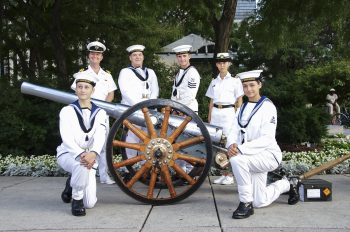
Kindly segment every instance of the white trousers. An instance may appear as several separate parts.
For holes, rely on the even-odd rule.
[[[211,113],[211,119],[210,124],[218,126],[223,128],[223,134],[227,137],[229,133],[233,125],[233,124],[235,117],[235,108],[233,107],[226,108],[220,109],[213,107]]]
[[[279,180],[267,186],[267,173],[276,169],[279,165],[273,154],[267,151],[254,155],[238,155],[230,158],[230,162],[232,167],[233,173],[236,179],[240,201],[244,203],[252,202],[254,207],[258,207],[256,208],[267,206],[277,199],[282,193],[289,191],[290,187],[290,182],[286,179]]]
[[[91,169],[89,170],[85,167],[80,164],[80,160],[75,160],[73,156],[69,153],[65,153],[58,157],[57,161],[60,166],[67,172],[71,173],[71,180],[70,184],[72,188],[72,199],[79,200],[83,199],[84,205],[87,208],[93,208],[97,201],[96,192],[96,169]]]
[[[106,148],[105,145],[99,156],[99,163],[98,167],[99,171],[100,181],[106,181],[109,176],[107,170],[108,170],[106,158]]]
[[[105,181],[109,178],[108,171],[107,163],[106,158],[106,143],[105,143],[103,148],[99,155],[99,163],[98,167],[99,171],[100,181]],[[107,139],[109,131],[109,119],[107,119],[107,121],[106,136],[105,140],[107,141]]]
[[[129,130],[126,137],[125,141],[129,143],[140,143],[141,141],[133,132]],[[131,149],[126,148],[125,150],[128,158],[129,159],[134,157],[137,156],[138,152],[137,150]],[[139,129],[145,129],[138,126],[134,125],[135,126]]]

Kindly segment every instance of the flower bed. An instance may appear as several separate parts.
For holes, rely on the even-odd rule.
[[[311,151],[310,150],[306,151],[293,152],[287,151],[283,152],[283,159],[282,166],[290,173],[294,175],[299,175],[326,162],[334,159],[350,152],[350,142],[344,138],[340,140],[328,140],[324,141],[322,148]],[[28,157],[16,155],[0,155],[0,175],[13,176],[64,176],[68,174],[58,166],[56,162],[56,157],[51,155],[33,156]],[[349,159],[324,173],[331,174],[335,174],[350,173],[350,160]],[[210,173],[213,175],[220,175],[219,170],[212,166]],[[113,160],[120,160],[121,157],[117,156]]]

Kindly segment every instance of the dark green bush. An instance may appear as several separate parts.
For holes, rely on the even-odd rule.
[[[58,129],[58,114],[62,105],[51,102],[50,101],[21,94],[19,86],[10,86],[5,82],[1,82],[0,93],[1,91],[0,100],[1,109],[0,114],[0,126],[1,130],[0,137],[0,154],[25,154],[29,155],[34,154],[55,154],[56,148],[60,141]]]
[[[281,143],[288,143],[292,144],[309,141],[308,142],[318,143],[326,134],[327,115],[325,113],[322,107],[318,106],[313,106],[310,108],[306,108],[308,92],[303,91],[303,82],[298,80],[292,73],[288,74],[280,74],[272,78],[267,79],[264,83],[263,92],[265,94],[273,101],[277,108],[278,114],[277,141]]]

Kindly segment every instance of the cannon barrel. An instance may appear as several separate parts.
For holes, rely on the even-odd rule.
[[[21,86],[21,93],[39,97],[60,103],[69,104],[77,100],[77,96],[74,94],[61,91],[50,88],[32,84],[27,82],[23,82]],[[92,99],[95,104],[106,111],[108,115],[116,119],[120,117],[125,111],[129,109],[129,106],[122,104],[115,104],[103,101]],[[205,123],[207,129],[213,143],[220,143],[224,137],[223,135],[222,128],[218,127]],[[195,123],[190,122],[186,127],[184,131],[185,132],[195,136],[202,135],[200,130]],[[145,126],[144,119],[142,112],[138,111],[131,116],[131,121],[135,124],[141,126]],[[182,123],[183,119],[182,117],[172,115],[169,120],[169,125],[177,127]],[[156,111],[151,111],[152,122],[155,126],[159,121],[163,119],[163,114]]]

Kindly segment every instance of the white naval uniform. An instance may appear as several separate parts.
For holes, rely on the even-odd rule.
[[[157,77],[155,73],[152,69],[147,68],[141,69],[143,68],[137,68],[129,67],[127,68],[123,68],[120,72],[118,80],[118,84],[121,92],[122,98],[121,103],[131,106],[145,100],[152,99],[158,99],[159,89],[158,84]],[[143,80],[140,80],[134,72],[135,71],[142,76]],[[148,78],[146,77],[148,72]]]
[[[107,94],[118,89],[113,79],[112,75],[101,68],[100,68],[98,74],[97,72],[96,74],[89,64],[89,66],[85,69],[83,69],[79,72],[89,72],[89,74],[91,74],[95,76],[96,82],[96,86],[93,88],[95,89],[91,97],[92,98],[99,100],[106,101]],[[100,155],[99,170],[100,179],[101,181],[105,181],[109,178],[107,172],[108,166],[107,168],[106,154],[106,150],[105,146]],[[71,86],[71,87],[74,91],[76,88],[76,82],[74,81]],[[109,131],[109,121],[107,124],[108,126],[105,138],[106,141]]]
[[[195,112],[198,112],[198,103],[196,99],[196,96],[199,88],[200,82],[200,76],[197,70],[192,66],[190,66],[185,69],[180,69],[176,76],[174,80],[174,83],[172,89],[171,100],[173,100],[181,103],[187,106]]]
[[[113,79],[112,75],[101,68],[100,68],[98,73],[94,72],[90,65],[85,69],[80,72],[86,72],[93,73],[93,76],[94,74],[96,80],[97,80],[94,92],[91,97],[92,98],[100,100],[105,101],[108,94],[109,93],[118,89]],[[74,90],[76,89],[76,85],[75,80],[70,87]]]
[[[121,92],[122,98],[121,103],[127,105],[132,106],[136,104],[145,100],[152,99],[157,99],[159,94],[159,89],[158,84],[157,77],[155,73],[152,69],[146,68],[136,68],[131,67],[123,68],[120,72],[118,80],[118,84]],[[127,135],[126,142],[133,143],[139,143],[139,139],[133,132],[129,131]],[[126,152],[129,158],[133,157],[137,155],[137,150],[130,149],[126,149]],[[137,72],[140,76],[134,73]]]
[[[92,103],[92,109],[82,109],[77,100],[75,102],[63,108],[60,113],[60,132],[62,140],[62,144],[57,147],[57,162],[63,169],[71,174],[71,180],[70,184],[72,188],[72,198],[76,200],[83,199],[86,208],[92,208],[95,204],[97,200],[96,193],[96,169],[88,169],[80,164],[80,154],[86,151],[95,151],[98,155],[96,162],[99,162],[100,155],[105,143],[105,136],[107,128],[107,117],[106,112]],[[81,116],[79,121],[77,113]]]
[[[232,77],[229,71],[226,76],[222,79],[219,74],[214,80],[212,80],[205,95],[213,100],[213,104],[220,105],[234,105],[239,97],[243,96],[244,93],[241,81],[239,78]],[[211,119],[210,124],[218,126],[223,128],[223,134],[227,136],[231,130],[235,116],[235,107],[221,108],[222,109],[213,106],[211,113]]]
[[[263,207],[269,205],[279,197],[283,193],[289,191],[290,185],[289,181],[286,179],[279,180],[267,186],[267,173],[276,169],[282,160],[282,154],[275,137],[277,122],[277,112],[275,106],[269,99],[262,97],[262,104],[249,102],[243,104],[237,116],[238,118],[234,120],[234,125],[228,137],[226,148],[232,144],[236,143],[240,152],[238,155],[230,158],[232,169],[237,182],[240,201],[245,203],[252,202],[254,207]]]

